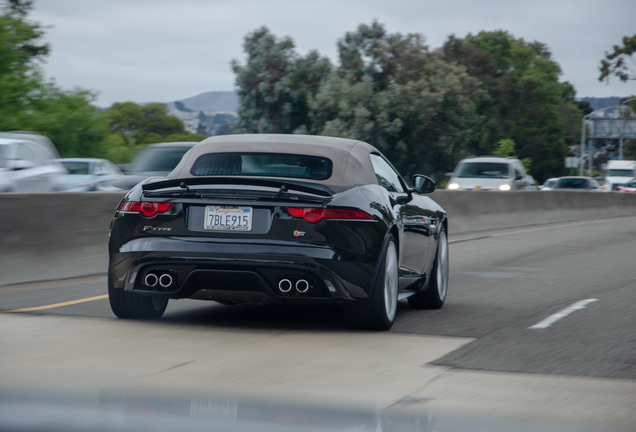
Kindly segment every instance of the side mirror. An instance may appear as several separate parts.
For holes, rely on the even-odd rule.
[[[436,186],[436,182],[429,177],[421,174],[416,174],[411,178],[413,179],[414,189],[415,193],[424,194],[431,193],[435,190]]]

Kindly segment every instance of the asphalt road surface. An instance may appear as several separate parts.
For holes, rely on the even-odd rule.
[[[105,276],[0,287],[0,409],[3,395],[61,394],[91,397],[104,391],[173,394],[215,394],[354,406],[399,407],[415,412],[432,409],[442,421],[416,430],[481,430],[525,430],[518,425],[542,425],[533,430],[636,431],[636,248],[636,216],[533,227],[517,231],[490,232],[450,238],[451,278],[447,304],[439,311],[411,310],[406,302],[400,303],[396,324],[388,333],[357,332],[347,329],[337,307],[224,306],[211,302],[184,300],[172,301],[160,322],[121,321],[112,315],[107,301]]]

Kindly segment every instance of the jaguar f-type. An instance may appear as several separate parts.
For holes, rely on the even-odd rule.
[[[356,328],[387,330],[394,324],[398,301],[405,299],[414,308],[442,308],[448,291],[448,222],[446,212],[427,195],[435,190],[435,182],[425,175],[415,174],[410,186],[381,152],[370,144],[352,139],[301,135],[249,134],[211,137],[194,146],[167,177],[146,179],[131,189],[117,206],[111,225],[109,243],[108,289],[110,304],[114,314],[121,318],[154,319],[162,316],[170,299],[188,298],[215,301],[223,304],[260,303],[274,302],[284,304],[338,303],[342,305],[346,322]]]

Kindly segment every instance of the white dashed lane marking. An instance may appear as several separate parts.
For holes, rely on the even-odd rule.
[[[587,299],[579,301],[564,309],[550,316],[538,323],[528,328],[529,329],[544,329],[548,328],[553,324],[558,321],[568,316],[572,313],[578,310],[585,309],[588,304],[598,301],[598,299]]]

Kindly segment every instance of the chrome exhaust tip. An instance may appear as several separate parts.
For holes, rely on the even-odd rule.
[[[161,277],[159,279],[159,283],[162,288],[167,288],[172,285],[173,281],[173,279],[171,275],[166,273],[166,274],[161,275]]]
[[[297,292],[302,293],[306,293],[309,289],[309,285],[308,281],[304,279],[301,279],[296,282],[296,288]]]
[[[287,293],[291,290],[293,286],[292,282],[288,279],[281,279],[279,282],[278,286],[279,290],[283,293]]]
[[[159,281],[159,280],[156,275],[157,274],[152,273],[148,273],[145,278],[144,281],[147,286],[151,287],[155,287]]]

